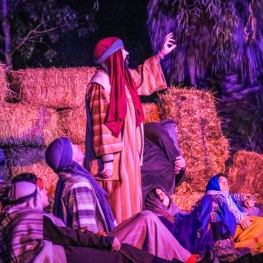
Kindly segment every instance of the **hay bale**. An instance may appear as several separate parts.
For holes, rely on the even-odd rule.
[[[177,187],[175,192],[172,196],[172,199],[177,206],[183,210],[187,211],[191,211],[192,206],[194,206],[197,201],[204,195],[204,192],[198,192],[194,190],[193,189],[187,182],[183,182],[180,186]]]
[[[21,173],[27,172],[34,173],[44,181],[44,185],[47,190],[49,197],[53,197],[58,177],[49,166],[45,163],[45,147],[36,148],[38,147],[22,147],[14,146],[11,148],[5,149],[5,157],[6,163],[9,168],[10,174],[10,179],[17,175]]]
[[[8,87],[8,83],[6,79],[6,66],[4,64],[0,64],[0,105],[1,105],[5,102],[5,98],[7,95]]]
[[[34,108],[28,105],[19,104],[7,104],[0,108],[0,145],[25,145],[38,146],[47,145],[56,138],[63,135],[62,131],[58,129],[58,115],[56,111],[52,109],[44,108]]]
[[[263,204],[263,191],[262,193],[263,185],[263,169],[262,171],[263,163],[263,155],[254,152],[250,152],[243,150],[235,153],[233,160],[233,162],[230,166],[228,172],[228,176],[230,183],[231,188],[231,192],[244,193],[249,193],[253,195],[257,198],[257,202]]]
[[[59,121],[60,128],[66,136],[70,138],[74,144],[80,144],[85,142],[86,130],[86,113],[85,108],[81,107],[83,108],[79,108],[64,110],[60,112],[59,113],[60,120]]]
[[[191,184],[194,190],[199,191],[204,191],[206,183],[214,174],[225,171],[225,161],[229,158],[228,141],[223,135],[221,129],[220,120],[217,116],[214,101],[212,94],[194,89],[178,88],[172,87],[164,94],[160,94],[158,102],[161,119],[168,118],[172,119],[177,123],[178,129],[178,137],[180,150],[186,161],[187,167],[186,181]]]
[[[157,104],[153,103],[142,103],[142,105],[144,113],[144,124],[151,122],[159,122],[160,120],[159,113],[159,109]]]
[[[21,97],[22,101],[34,105],[38,105],[46,107],[59,108],[72,108],[85,106],[85,98],[86,88],[88,83],[95,72],[95,68],[86,67],[74,68],[53,68],[55,67],[46,69],[42,68],[20,70],[11,72],[14,87],[15,86],[19,85]]]

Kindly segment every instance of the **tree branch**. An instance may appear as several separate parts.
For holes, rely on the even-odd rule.
[[[39,38],[41,36],[57,30],[60,28],[65,27],[68,25],[66,24],[58,26],[48,29],[40,31],[37,30],[42,24],[43,26],[48,23],[44,22],[40,24],[34,29],[29,31],[29,32],[23,39],[20,44],[15,47],[14,46],[14,51],[17,50],[19,50],[23,44],[24,45],[27,41],[30,41]]]

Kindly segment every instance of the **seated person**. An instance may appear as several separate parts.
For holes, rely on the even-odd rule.
[[[238,252],[248,248],[252,253],[262,251],[263,243],[263,218],[254,216],[250,216],[237,204],[243,200],[244,205],[253,207],[254,201],[251,196],[239,194],[230,194],[229,190],[228,179],[224,174],[218,174],[210,179],[206,187],[206,191],[204,197],[197,202],[189,216],[179,221],[176,228],[174,235],[183,246],[193,253],[193,251],[200,251],[209,249],[213,249],[216,255],[221,259],[234,259],[238,253],[233,250],[232,239],[234,242],[234,246]],[[189,242],[189,236],[191,237]]]
[[[103,231],[110,236],[115,236],[123,243],[128,243],[138,248],[143,249],[150,253],[162,258],[169,260],[175,258],[183,262],[195,262],[196,260],[187,250],[182,247],[154,214],[149,211],[144,211],[135,215],[129,219],[116,226],[112,213],[106,200],[106,193],[99,185],[82,165],[84,160],[84,155],[77,145],[72,144],[69,138],[61,137],[52,142],[48,147],[46,151],[46,163],[58,174],[59,178],[55,194],[54,207],[54,214],[60,218],[66,225],[76,229],[86,229],[93,232]]]
[[[217,196],[222,196],[224,201],[226,202],[230,211],[234,214],[235,220],[237,224],[236,230],[234,236],[235,247],[240,248],[247,247],[257,252],[262,251],[263,247],[263,218],[255,216],[249,216],[242,208],[239,204],[241,204],[248,208],[253,207],[255,203],[255,199],[251,195],[243,194],[235,194],[230,193],[230,190],[227,177],[223,174],[219,174],[211,178],[207,185],[206,195]]]
[[[172,234],[177,223],[176,219],[183,217],[189,213],[187,212],[182,210],[174,204],[174,203],[169,195],[163,189],[156,187],[155,187],[146,195],[145,200],[145,209],[149,210],[156,214],[162,222],[169,230]]]
[[[158,187],[164,190],[171,196],[174,192],[174,188],[181,183],[184,177],[186,167],[184,158],[181,156],[178,145],[176,125],[173,120],[165,119],[159,122],[151,122],[144,125],[144,141],[143,164],[141,168],[142,180],[142,189],[143,201],[148,193],[154,188]]]
[[[223,260],[229,259],[232,260],[236,258],[236,252],[232,241],[231,232],[233,236],[236,225],[235,223],[230,229],[227,225],[231,223],[231,219],[235,221],[233,214],[228,209],[227,205],[219,198],[218,199],[213,196],[205,196],[197,202],[190,214],[178,208],[164,190],[159,188],[155,188],[145,197],[145,207],[155,213],[169,230],[178,240],[181,244],[192,253],[202,254],[209,251],[214,251],[219,258]],[[219,246],[223,241],[226,245],[219,252]]]
[[[139,262],[166,263],[171,262],[154,256],[144,251],[131,246],[127,244],[120,244],[117,238],[95,234],[89,231],[74,230],[64,225],[62,221],[51,214],[43,213],[43,208],[49,204],[46,190],[43,187],[43,182],[33,174],[25,173],[13,178],[8,195],[8,204],[5,208],[0,218],[0,250],[1,262],[5,263],[16,262],[21,263],[38,262],[57,262],[61,263],[80,262],[100,263],[105,261],[115,263],[121,262],[126,263]],[[171,261],[175,263],[180,261]]]

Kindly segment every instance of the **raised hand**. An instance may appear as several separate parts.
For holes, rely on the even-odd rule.
[[[170,53],[172,50],[176,48],[175,40],[173,38],[173,33],[171,32],[165,36],[162,46],[161,50],[158,53],[161,58],[162,58],[166,55]]]

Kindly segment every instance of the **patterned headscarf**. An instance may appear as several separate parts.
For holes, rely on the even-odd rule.
[[[41,251],[43,244],[43,209],[39,192],[39,188],[34,183],[28,182],[16,182],[11,185],[9,190],[8,197],[9,204],[4,209],[0,219],[0,254],[1,262],[29,262]]]
[[[70,139],[66,137],[60,137],[52,142],[48,147],[45,154],[47,164],[57,173],[63,172],[68,173],[72,175],[79,175],[85,178],[89,181],[92,186],[96,196],[98,199],[107,223],[107,229],[112,230],[114,227],[114,218],[112,212],[108,203],[106,199],[107,193],[100,186],[87,170],[82,166],[71,159],[73,158],[72,145]],[[63,218],[62,205],[60,200],[64,187],[63,181],[59,178],[57,185],[55,193],[54,206],[54,213],[58,218]]]
[[[110,79],[111,89],[110,102],[107,114],[105,120],[105,124],[112,132],[113,136],[118,137],[120,133],[123,126],[127,111],[127,106],[125,90],[125,85],[126,85],[131,95],[135,109],[136,121],[137,126],[143,122],[144,116],[142,106],[137,92],[137,88],[135,83],[128,69],[125,69],[125,67],[121,48],[124,46],[122,40],[115,37],[109,37],[99,41],[96,46],[94,52],[94,62],[108,72]]]
[[[230,196],[233,201],[237,207],[242,213],[243,211],[243,210],[241,206],[237,203],[236,199],[232,197],[229,193],[221,191],[219,183],[219,178],[220,176],[224,176],[224,174],[217,174],[211,178],[208,182],[206,186],[206,194],[215,195],[217,194],[226,197]]]
[[[226,197],[230,197],[237,206],[237,208],[241,211],[242,211],[240,207],[236,202],[234,198],[228,193],[221,191],[220,186],[218,181],[220,176],[225,176],[222,174],[216,174],[209,180],[206,186],[205,197],[213,196],[217,196],[220,198],[219,199],[223,200],[221,210],[222,211],[221,216],[223,216],[224,220],[224,221],[229,228],[229,231],[233,237],[236,229],[236,221],[235,217],[229,208],[228,203]]]

